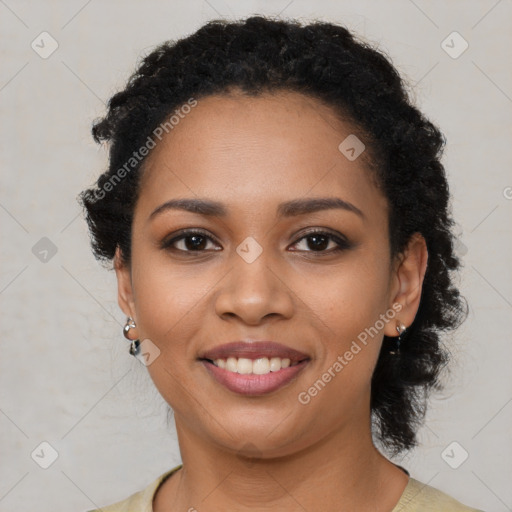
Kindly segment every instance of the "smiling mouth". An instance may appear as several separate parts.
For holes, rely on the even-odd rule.
[[[265,375],[273,372],[277,372],[285,368],[292,367],[297,365],[304,361],[306,361],[310,358],[292,362],[289,358],[271,357],[272,358],[264,357],[254,359],[244,358],[229,357],[227,358],[221,358],[213,360],[209,359],[201,359],[217,367],[232,373],[236,373],[244,375]]]
[[[253,359],[229,357],[214,360],[206,358],[202,358],[198,361],[203,365],[212,378],[230,391],[243,396],[261,396],[277,391],[292,382],[309,365],[310,357],[292,361],[287,358],[275,357],[257,357]]]

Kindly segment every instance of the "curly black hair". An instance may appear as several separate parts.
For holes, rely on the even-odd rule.
[[[188,37],[163,43],[144,57],[124,89],[110,98],[107,115],[93,124],[92,133],[96,142],[108,141],[110,145],[109,167],[98,179],[95,186],[80,193],[79,202],[84,207],[94,254],[102,262],[113,259],[116,248],[120,248],[123,261],[130,264],[131,229],[133,214],[139,191],[138,185],[144,162],[143,151],[168,116],[201,97],[238,90],[250,96],[279,90],[299,92],[326,104],[357,127],[370,150],[372,174],[389,203],[389,237],[391,256],[401,255],[413,233],[419,233],[427,240],[428,260],[419,309],[413,323],[403,336],[399,358],[389,353],[397,338],[385,337],[372,380],[371,399],[372,427],[383,447],[395,455],[417,445],[417,431],[424,419],[429,391],[441,389],[441,370],[448,364],[449,352],[442,342],[440,332],[457,328],[467,316],[464,299],[455,285],[453,272],[462,265],[456,254],[448,184],[441,158],[446,140],[442,134],[410,101],[406,84],[383,51],[360,39],[345,27],[332,23],[316,21],[309,24],[261,16],[253,16],[239,21],[212,20]]]

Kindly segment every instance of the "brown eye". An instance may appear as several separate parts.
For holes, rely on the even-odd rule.
[[[351,246],[347,240],[341,237],[325,231],[310,231],[310,232],[301,237],[294,245],[295,246],[301,242],[306,241],[303,245],[307,248],[305,249],[299,249],[308,252],[315,252],[331,254],[343,250],[347,249]],[[329,248],[330,246],[330,250],[326,250]]]
[[[161,245],[162,249],[177,251],[185,253],[190,252],[204,252],[208,250],[208,243],[210,242],[214,243],[214,240],[203,232],[195,230],[184,231],[168,240],[165,240]]]

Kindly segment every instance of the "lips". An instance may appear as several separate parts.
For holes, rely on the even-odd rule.
[[[310,358],[307,354],[278,343],[270,341],[235,341],[202,352],[198,359],[211,377],[220,384],[236,394],[248,396],[261,396],[279,390],[297,378],[309,363]]]
[[[220,359],[235,358],[258,359],[266,357],[268,358],[277,357],[283,359],[289,359],[291,364],[297,363],[309,359],[309,355],[276,342],[268,341],[252,341],[248,342],[240,341],[236,341],[215,347],[200,354],[199,359],[213,361]]]

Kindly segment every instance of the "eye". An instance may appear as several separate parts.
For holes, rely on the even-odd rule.
[[[350,248],[351,245],[345,238],[323,230],[312,230],[300,238],[294,245],[295,246],[304,241],[303,246],[312,248],[313,249],[305,252],[317,252],[329,254],[335,253]],[[331,250],[326,250],[329,246],[330,242],[328,241],[334,242],[334,248],[331,247]],[[306,242],[309,238],[310,243]]]
[[[199,252],[205,252],[209,242],[215,243],[212,237],[211,237],[201,230],[189,230],[187,231],[182,231],[180,234],[162,242],[161,247],[163,249],[182,252],[182,253]],[[218,248],[213,250],[219,250]]]
[[[316,252],[324,254],[332,254],[350,248],[351,244],[342,236],[318,229],[310,231],[295,242],[292,247],[302,243],[307,248],[299,249],[299,251],[312,252]],[[208,244],[216,244],[215,240],[205,232],[196,229],[182,231],[177,235],[165,240],[161,244],[161,248],[167,250],[184,253],[194,253],[208,252]],[[330,245],[334,245],[330,250],[326,250]],[[213,248],[214,251],[222,250]],[[294,252],[298,249],[292,249]],[[307,240],[311,241],[308,244]]]

